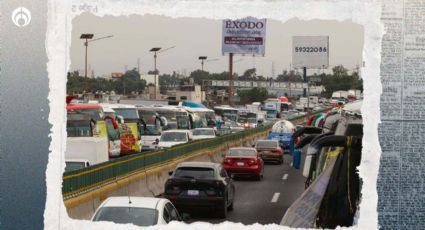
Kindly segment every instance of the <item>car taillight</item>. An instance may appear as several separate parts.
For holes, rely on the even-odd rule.
[[[257,164],[257,161],[255,159],[251,159],[249,160],[248,161],[248,165],[253,165]]]
[[[233,163],[232,159],[226,159],[225,158],[224,163],[229,165],[233,164]]]

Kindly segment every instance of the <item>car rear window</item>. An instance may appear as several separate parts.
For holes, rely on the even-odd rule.
[[[255,150],[247,149],[230,149],[227,155],[228,156],[256,156],[257,154]]]
[[[151,226],[157,224],[157,214],[158,216],[157,210],[153,209],[146,208],[124,207],[103,207],[98,211],[96,215],[93,219],[93,221],[111,221],[111,222],[124,224],[129,223],[140,226]]]
[[[212,179],[215,177],[214,174],[214,170],[213,168],[201,167],[179,167],[176,171],[174,176],[180,178],[207,179]]]
[[[276,141],[258,141],[256,145],[257,148],[276,148],[278,145]]]

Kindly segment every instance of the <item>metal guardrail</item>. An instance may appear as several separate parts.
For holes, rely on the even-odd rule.
[[[169,148],[140,153],[109,160],[110,161],[73,171],[65,172],[63,176],[62,192],[65,199],[72,197],[93,189],[131,174],[143,171],[154,166],[166,163],[176,158],[188,155],[200,150],[219,146],[233,141],[242,139],[268,130],[272,127],[273,123],[267,123],[263,126],[238,132],[225,134],[212,139],[199,140],[184,144],[179,145]],[[307,115],[290,119],[295,120],[312,115],[307,113]]]
[[[115,180],[119,178],[139,171],[143,171],[148,168],[165,163],[179,157],[185,156],[200,150],[219,146],[229,142],[241,139],[267,130],[271,128],[271,124],[258,128],[245,130],[240,132],[227,134],[211,139],[199,140],[184,144],[179,145],[169,148],[140,153],[127,156],[115,159],[111,159],[110,161],[73,171],[65,172],[63,175],[63,182],[62,191],[64,198],[72,196],[97,187],[101,185]]]

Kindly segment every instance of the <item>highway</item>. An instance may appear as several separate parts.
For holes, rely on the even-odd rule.
[[[219,223],[227,220],[232,222],[245,224],[245,225],[257,223],[264,224],[280,224],[282,218],[285,213],[287,208],[301,195],[304,190],[304,183],[305,179],[302,175],[302,171],[294,169],[290,166],[291,156],[285,154],[285,162],[282,166],[272,163],[266,163],[265,168],[264,177],[261,181],[257,181],[249,179],[235,179],[236,194],[235,197],[234,210],[228,212],[228,216],[226,220],[211,217],[211,213],[191,213],[190,223],[201,221],[211,223]]]

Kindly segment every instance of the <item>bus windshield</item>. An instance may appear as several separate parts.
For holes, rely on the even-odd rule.
[[[145,122],[146,126],[141,131],[141,135],[154,135],[156,136],[161,134],[162,130],[161,124],[159,119],[157,115],[158,115],[155,111],[143,110],[138,110],[139,117]]]
[[[68,112],[68,121],[70,118],[70,116],[76,116],[76,114],[85,114],[90,116],[90,118],[96,121],[97,121],[101,120],[104,115],[103,114],[102,110],[98,108],[96,109],[92,108],[94,109],[73,109],[69,111]],[[72,113],[72,111],[74,112],[76,113]],[[71,119],[73,119],[72,117]]]
[[[134,108],[114,108],[114,109],[116,112],[116,114],[122,116],[124,119],[124,121],[129,120],[138,120],[139,118],[137,110]]]
[[[67,136],[70,137],[91,137],[93,136],[93,132],[92,128],[91,123],[90,121],[80,120],[68,120],[67,123]]]

